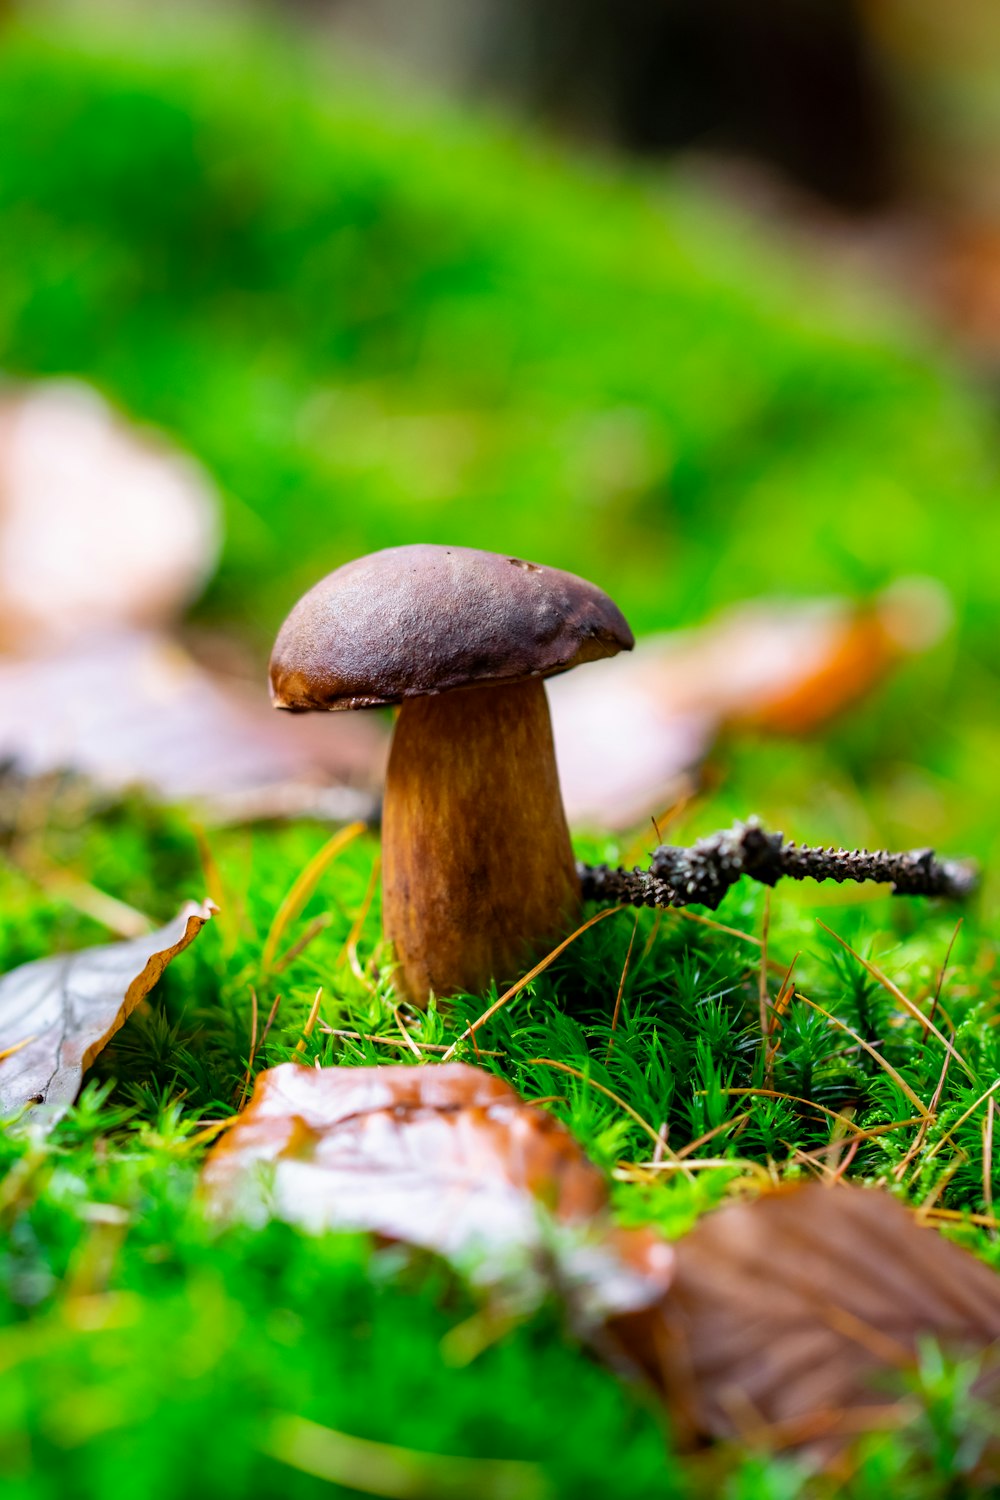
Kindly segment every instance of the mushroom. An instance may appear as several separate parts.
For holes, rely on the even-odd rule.
[[[632,632],[617,606],[597,587],[569,573],[510,557],[466,548],[414,545],[388,549],[348,563],[319,582],[295,606],[279,632],[270,667],[273,705],[295,712],[401,705],[388,767],[383,808],[383,913],[386,938],[395,946],[399,986],[414,1003],[425,1004],[429,993],[475,992],[516,973],[524,961],[563,935],[580,907],[580,886],[558,782],[548,704],[542,679],[634,646]]]

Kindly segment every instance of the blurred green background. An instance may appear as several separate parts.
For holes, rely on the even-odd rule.
[[[372,547],[423,538],[525,553],[599,578],[642,630],[695,618],[724,600],[765,592],[865,591],[903,572],[932,572],[951,588],[976,649],[991,662],[1000,522],[992,415],[906,305],[791,250],[745,212],[686,176],[557,150],[511,116],[437,103],[374,67],[366,78],[331,45],[310,49],[275,23],[143,7],[112,19],[93,8],[25,6],[5,21],[0,58],[0,360],[8,375],[82,374],[139,420],[158,424],[203,460],[224,489],[228,527],[224,563],[203,608],[249,629],[263,646],[295,596],[323,570]]]

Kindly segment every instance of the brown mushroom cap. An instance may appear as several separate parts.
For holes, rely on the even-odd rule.
[[[274,706],[295,711],[349,709],[384,705],[464,687],[554,675],[586,662],[633,648],[633,633],[617,606],[598,587],[565,571],[475,549],[419,544],[383,550],[346,564],[316,584],[295,606],[280,630],[269,667]]]

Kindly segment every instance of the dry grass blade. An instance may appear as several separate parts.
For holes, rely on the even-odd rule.
[[[255,988],[251,985],[250,989],[251,1001],[251,1031],[249,1055],[247,1067],[237,1108],[237,1112],[241,1111],[244,1106],[251,1082],[257,1045],[258,1011],[258,1000]]]
[[[938,975],[934,999],[929,1013],[928,1020],[933,1023],[939,1006],[941,994],[948,966],[954,946],[962,926],[964,918],[959,917],[945,953],[945,957]],[[925,1028],[923,1040],[926,1040],[927,1032],[929,1028]]]
[[[975,1081],[975,1074],[951,1043],[929,1017],[925,1015],[915,1003],[909,999],[889,977],[873,963],[859,955],[843,938],[820,920],[819,924],[891,995],[926,1031],[930,1031],[941,1044],[955,1059],[969,1078]]]
[[[751,1159],[734,1157],[711,1157],[663,1161],[655,1163],[634,1163],[618,1165],[611,1174],[618,1181],[642,1183],[655,1180],[656,1175],[679,1171],[689,1174],[702,1170],[725,1168],[738,1168],[757,1178],[770,1189],[775,1185],[764,1164]]]
[[[309,945],[317,937],[331,925],[332,919],[332,914],[328,912],[322,912],[310,922],[302,934],[275,962],[273,966],[274,974],[282,973]]]
[[[0,1062],[14,1055],[37,1040],[37,1036],[33,1035],[27,1037],[12,1045],[0,1051]]]
[[[406,1028],[401,1017],[400,1010],[397,1005],[392,1005],[393,1014],[405,1045],[412,1054],[419,1060],[421,1060],[421,1055],[420,1050]]]
[[[320,986],[317,990],[306,1022],[303,1028],[302,1037],[296,1046],[295,1051],[300,1054],[305,1052],[308,1039],[312,1033],[318,1017],[320,1004],[324,988]]]
[[[282,997],[279,992],[275,997],[261,1036],[259,1046],[263,1049],[277,1013]]]
[[[707,928],[711,930],[747,943],[759,949],[763,946],[761,939],[740,929],[732,927],[685,908],[671,908],[661,908],[664,915],[668,914]],[[775,974],[783,974],[786,968],[779,960],[767,959],[768,972]]]
[[[834,1025],[848,1035],[873,1059],[901,1090],[923,1117],[930,1117],[930,1112],[912,1088],[906,1082],[899,1073],[882,1055],[877,1049],[867,1042],[852,1028],[828,1011],[801,993],[797,993],[797,998],[822,1015]]]
[[[355,1030],[334,1028],[322,1023],[319,1028],[322,1033],[344,1039],[370,1042],[398,1049],[416,1048],[421,1052],[444,1054],[448,1049],[446,1045],[418,1042],[411,1038],[407,1042],[395,1037],[359,1032]],[[505,1057],[505,1053],[495,1050],[477,1049],[477,1056],[498,1058]]]
[[[913,1144],[894,1169],[894,1180],[898,1182],[902,1181],[911,1162],[915,1160],[921,1151],[930,1126],[937,1114],[951,1062],[951,1054],[945,1051],[939,1077],[929,1105],[930,1115],[922,1120],[921,1125]]]
[[[444,1055],[443,1062],[451,1061],[460,1043],[474,1037],[476,1032],[494,1015],[515,997],[528,984],[541,973],[579,937],[588,929],[604,919],[619,914],[621,908],[610,907],[600,911],[582,924],[503,994],[456,1038]]]
[[[736,1128],[750,1118],[752,1112],[748,1110],[720,1124],[680,1149],[675,1154],[675,1160],[681,1161],[690,1156],[693,1152],[728,1130]]]
[[[209,898],[217,908],[219,925],[223,938],[224,951],[228,954],[234,953],[240,937],[240,921],[237,904],[232,898],[204,828],[201,824],[196,822],[192,829],[197,843],[199,858]]]
[[[381,867],[381,855],[375,855],[367,888],[361,905],[342,948],[335,962],[335,968],[347,957],[350,967],[356,978],[374,993],[374,988],[366,976],[359,960],[357,946],[377,888]]]
[[[762,1041],[766,1049],[770,1033],[770,1025],[768,1013],[770,1008],[770,999],[768,987],[768,945],[771,903],[771,890],[767,889],[765,895],[758,980],[758,993],[759,1019]]]
[[[528,1060],[529,1066],[544,1066],[558,1070],[575,1077],[588,1086],[593,1087],[610,1099],[631,1117],[652,1139],[656,1148],[661,1151],[668,1150],[663,1139],[662,1132],[656,1130],[630,1105],[611,1089],[591,1078],[582,1071],[560,1061],[544,1058],[533,1058]],[[671,1159],[676,1161],[675,1153],[671,1152]]]
[[[769,1087],[773,1082],[774,1065],[780,1046],[782,1020],[794,995],[794,974],[800,954],[796,953],[784,974],[772,1010],[770,1022],[764,1038],[764,1072],[765,1082]]]
[[[156,925],[146,914],[91,884],[60,870],[36,876],[40,887],[48,894],[63,901],[124,939],[138,938],[150,934]]]
[[[214,1142],[221,1134],[230,1129],[240,1120],[241,1116],[238,1112],[232,1116],[210,1123],[188,1139],[184,1144],[183,1150],[190,1150]]]
[[[309,861],[296,878],[280,905],[270,928],[261,956],[261,978],[266,979],[271,972],[280,942],[289,925],[294,921],[312,894],[326,870],[345,848],[365,831],[365,823],[355,822],[336,832]]]
[[[274,1418],[260,1446],[264,1453],[289,1467],[342,1488],[396,1500],[464,1500],[473,1495],[479,1500],[546,1500],[551,1491],[543,1474],[536,1465],[519,1460],[452,1457],[409,1449],[348,1435],[291,1414]]]
[[[722,934],[734,937],[758,948],[763,948],[762,940],[754,935],[719,922],[713,919],[687,909],[678,907],[669,909],[676,916],[683,919],[709,928]]]
[[[984,1202],[987,1214],[992,1216],[993,1210],[993,1141],[994,1135],[995,1099],[992,1095],[988,1102],[987,1114],[983,1128],[983,1186]]]
[[[954,1210],[930,1208],[924,1211],[921,1217],[932,1220],[940,1220],[948,1222],[968,1222],[994,1230],[1000,1230],[1000,1221],[993,1215],[978,1214],[965,1210]]]
[[[935,1157],[946,1143],[950,1140],[960,1128],[975,1112],[981,1105],[992,1097],[1000,1087],[1000,1079],[998,1079],[973,1102],[953,1124],[934,1144],[928,1152],[924,1162],[929,1161]]]
[[[932,1210],[937,1201],[943,1194],[963,1163],[967,1161],[966,1153],[957,1151],[956,1157],[945,1169],[930,1191],[925,1197],[917,1210],[918,1216],[922,1219]]]
[[[611,1026],[611,1035],[609,1039],[606,1058],[610,1058],[613,1049],[614,1035],[617,1028],[623,996],[634,944],[638,928],[638,918],[636,918],[622,970],[616,997]]]
[[[838,1113],[815,1101],[802,1096],[796,1096],[772,1089],[747,1087],[745,1088],[728,1088],[722,1091],[731,1096],[756,1097],[770,1098],[803,1105],[820,1113],[843,1126],[851,1126],[852,1122],[849,1117]],[[871,1132],[862,1132],[863,1137],[870,1133],[883,1133],[915,1123],[913,1119],[895,1122],[872,1128]],[[923,1113],[918,1118],[923,1119]]]

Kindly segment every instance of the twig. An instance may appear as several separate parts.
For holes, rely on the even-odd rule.
[[[715,910],[731,886],[744,875],[770,887],[781,878],[888,883],[896,895],[940,896],[961,901],[973,893],[978,883],[978,871],[971,862],[938,859],[930,848],[904,852],[828,849],[786,842],[781,833],[767,834],[757,819],[753,818],[701,840],[691,847],[661,846],[654,851],[649,869],[627,869],[581,864],[578,868],[585,899],[605,905],[676,907],[698,904]]]

